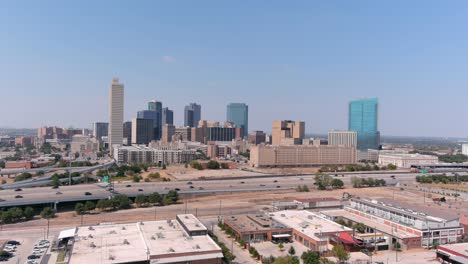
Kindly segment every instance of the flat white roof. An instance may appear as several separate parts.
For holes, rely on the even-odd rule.
[[[58,237],[58,239],[68,238],[73,237],[75,236],[76,228],[72,228],[74,229],[69,229],[61,231]]]
[[[77,231],[70,261],[69,264],[88,263],[121,263],[139,261],[145,261],[150,257],[153,263],[168,263],[182,254],[188,254],[183,258],[205,259],[212,256],[209,254],[222,254],[221,250],[218,246],[208,235],[200,236],[188,236],[177,220],[168,220],[166,221],[152,221],[122,224],[112,224],[87,227],[79,227]]]
[[[352,231],[352,229],[345,227],[327,219],[326,219],[319,215],[308,211],[298,210],[300,211],[292,210],[285,210],[272,213],[269,214],[275,221],[279,222],[284,225],[292,228],[318,241],[322,240],[321,236],[320,238],[321,233],[336,233],[348,231]]]
[[[192,214],[181,214],[177,215],[178,219],[182,222],[189,231],[207,230],[207,228]]]

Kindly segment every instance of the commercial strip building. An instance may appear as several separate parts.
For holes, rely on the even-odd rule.
[[[457,244],[445,245],[441,245],[437,247],[437,252],[436,250],[437,257],[440,261],[444,263],[457,264],[464,264],[468,263],[468,243],[459,243]]]
[[[344,233],[351,234],[352,230],[327,219],[315,213],[307,211],[302,211],[286,210],[265,214],[231,216],[224,218],[224,223],[234,231],[237,237],[242,238],[245,242],[262,241],[269,241],[294,240],[302,244],[309,249],[314,251],[323,252],[330,250],[332,247],[330,243],[332,237],[337,237]]]
[[[428,155],[414,154],[400,153],[396,153],[380,152],[378,155],[378,164],[386,166],[390,164],[395,165],[400,168],[411,168],[412,166],[425,165],[434,165],[439,163],[437,156]]]
[[[320,197],[320,198],[298,199],[294,199],[293,201],[289,201],[283,202],[285,201],[274,202],[272,205],[274,210],[278,210],[295,209],[301,210],[305,209],[310,210],[338,209],[341,209],[343,206],[341,200],[331,197]]]
[[[196,150],[182,147],[178,145],[158,146],[154,147],[150,146],[138,145],[131,146],[122,146],[114,149],[114,156],[118,164],[126,164],[149,163],[163,164],[182,163],[188,163],[196,158]]]
[[[317,146],[311,145],[298,145],[282,146],[260,145],[256,146],[252,146],[250,152],[250,162],[253,167],[278,167],[311,166],[334,165],[339,165],[352,164],[356,163],[356,147],[321,145]]]
[[[463,234],[463,228],[460,224],[458,215],[449,211],[442,210],[433,206],[423,206],[404,203],[388,199],[384,199],[372,200],[351,198],[349,206],[345,206],[343,210],[322,211],[322,214],[327,216],[332,220],[342,219],[357,223],[363,223],[371,233],[374,229],[383,234],[387,237],[387,242],[391,247],[397,242],[405,249],[407,249],[430,246],[434,244],[445,244],[457,242]]]
[[[177,215],[176,220],[151,221],[123,224],[105,224],[94,226],[88,226],[78,227],[75,234],[69,264],[82,263],[127,263],[134,264],[138,263],[169,264],[189,263],[212,264],[221,264],[223,255],[220,247],[208,236],[206,228],[194,215]]]

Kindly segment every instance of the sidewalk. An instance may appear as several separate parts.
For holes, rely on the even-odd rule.
[[[233,244],[233,239],[227,237],[227,235],[220,230],[218,226],[214,226],[213,230],[214,234],[218,237],[218,240],[226,245],[232,252],[236,257],[233,262],[233,263],[244,264],[255,264],[259,262],[254,261],[246,249],[241,249],[238,244],[234,241],[234,243]]]

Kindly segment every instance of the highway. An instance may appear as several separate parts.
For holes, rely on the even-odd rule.
[[[49,184],[51,181],[52,174],[47,174],[49,175],[44,175],[21,181],[17,182],[10,183],[4,184],[1,187],[4,189],[12,189],[21,188],[34,187],[43,186]],[[84,173],[107,168],[114,165],[115,161],[112,161],[93,166],[85,167],[74,167],[52,168],[48,168],[49,172],[62,170],[65,171],[69,171],[70,173],[77,172]],[[34,169],[30,169],[29,172]],[[44,169],[42,168],[37,170]]]
[[[46,167],[27,169],[4,169],[0,170],[0,176],[4,175],[8,175],[24,173],[32,173],[40,171],[46,172],[61,171],[61,170],[65,171],[76,172],[80,172],[82,173],[91,171],[103,168],[106,168],[115,164],[114,160],[110,161],[106,161],[105,163],[96,165],[95,166],[75,167]]]
[[[51,204],[55,203],[79,201],[104,199],[117,194],[124,194],[130,197],[133,197],[139,194],[149,194],[153,192],[158,192],[165,195],[169,190],[177,188],[182,197],[191,197],[226,193],[283,190],[294,190],[297,186],[307,184],[312,190],[314,181],[314,176],[286,176],[282,177],[266,177],[249,179],[245,179],[209,181],[192,181],[192,185],[187,182],[149,182],[135,183],[131,182],[121,183],[114,183],[114,192],[108,191],[105,184],[85,184],[69,186],[62,186],[58,189],[53,189],[49,187],[26,188],[19,191],[12,190],[12,189],[0,191],[0,206],[14,206],[40,204]],[[383,178],[389,183],[394,183],[398,182],[403,183],[413,182],[416,174],[404,175],[398,175],[396,180],[392,179],[390,175],[365,175],[366,178],[370,177],[378,179]],[[351,177],[337,177],[349,185],[351,181]],[[14,197],[21,194],[22,198],[16,198]],[[84,195],[88,191],[91,195]]]

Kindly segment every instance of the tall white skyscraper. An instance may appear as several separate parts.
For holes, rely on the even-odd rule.
[[[108,138],[110,154],[112,157],[113,155],[114,146],[122,146],[123,138],[123,126],[124,104],[124,86],[120,83],[118,78],[113,78],[111,86],[109,96],[109,125]]]

